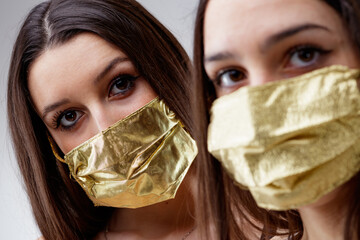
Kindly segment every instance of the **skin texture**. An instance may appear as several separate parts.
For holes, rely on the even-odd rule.
[[[359,67],[359,60],[353,51],[354,47],[342,23],[341,19],[334,10],[320,0],[273,0],[269,1],[263,0],[248,1],[244,0],[230,0],[225,4],[220,0],[210,0],[205,14],[204,31],[204,57],[206,72],[211,79],[215,81],[215,85],[218,97],[229,93],[242,86],[249,85],[254,86],[299,75],[319,68],[335,64],[340,64],[352,67]],[[309,27],[287,36],[279,37],[280,34],[297,27],[310,25],[314,27]],[[322,53],[313,48],[321,48]],[[303,59],[306,54],[310,54],[308,58]],[[236,73],[230,73],[233,69]]]
[[[53,138],[60,148],[65,154],[75,147],[141,107],[157,96],[148,83],[141,76],[136,79],[132,88],[116,95],[112,94],[120,91],[111,85],[125,75],[138,76],[136,69],[123,52],[95,35],[89,34],[81,34],[64,45],[52,47],[46,51],[35,61],[30,70],[28,85],[32,99],[38,113],[42,118]],[[104,75],[96,79],[117,57],[119,61]],[[68,120],[64,117],[60,121],[63,112],[69,111],[76,116]],[[59,102],[62,103],[44,116],[45,109],[50,106]],[[62,125],[74,124],[71,129],[62,128]],[[61,123],[57,126],[56,120]]]
[[[228,94],[243,86],[255,86],[300,75],[324,67],[337,64],[355,68],[360,67],[360,59],[355,50],[356,49],[341,19],[333,9],[320,0],[227,0],[225,5],[223,0],[210,0],[205,13],[204,28],[204,62],[206,73],[213,82],[218,97]],[[343,239],[342,235],[344,230],[344,217],[348,200],[339,193],[346,184],[331,193],[323,197],[318,202],[299,208],[304,226],[304,234],[303,239]]]
[[[61,150],[65,154],[75,147],[138,109],[156,97],[157,95],[147,81],[138,74],[132,62],[128,60],[126,54],[96,35],[88,33],[83,33],[63,45],[55,46],[48,49],[36,59],[30,69],[28,86],[36,110],[46,125],[48,130]],[[191,169],[179,189],[175,199],[138,209],[116,209],[108,224],[108,230],[107,239],[180,239],[194,228],[194,219],[189,214],[188,208],[193,212],[192,194],[194,190],[193,175]],[[104,232],[99,232],[95,239],[104,239]],[[196,239],[196,230],[187,239]],[[133,78],[133,85],[129,84],[129,78]],[[50,106],[55,106],[49,111],[45,111]],[[72,128],[65,128],[71,124]],[[106,73],[101,75],[107,69]],[[113,85],[117,82],[117,86]]]

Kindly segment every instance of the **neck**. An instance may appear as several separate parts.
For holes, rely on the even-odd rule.
[[[142,208],[134,209],[116,209],[108,224],[108,228],[109,232],[120,234],[123,236],[135,235],[139,238],[145,238],[164,239],[170,236],[181,236],[190,231],[194,226],[194,192],[190,183],[192,177],[190,171],[177,192],[175,199],[170,200]]]
[[[346,216],[347,212],[348,200],[343,193],[345,186],[343,186],[326,195],[319,200],[315,203],[299,208],[299,210],[303,223],[304,228],[304,232],[302,240],[315,240],[319,239],[336,240],[343,240],[345,225]]]

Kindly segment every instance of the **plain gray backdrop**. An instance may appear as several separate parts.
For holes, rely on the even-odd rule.
[[[1,0],[0,5],[0,47],[1,51],[0,58],[0,239],[13,240],[34,240],[41,235],[34,221],[30,207],[23,186],[11,145],[6,114],[6,95],[8,68],[13,45],[20,26],[23,20],[31,8],[42,1],[32,0]],[[140,0],[140,2],[173,33],[191,56],[192,54],[193,32],[193,26],[198,0]]]

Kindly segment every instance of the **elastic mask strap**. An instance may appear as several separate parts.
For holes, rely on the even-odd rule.
[[[55,143],[53,139],[47,131],[48,142],[49,141],[52,151],[56,159],[64,163],[66,163],[65,160],[61,157],[60,156],[57,151],[55,145]]]

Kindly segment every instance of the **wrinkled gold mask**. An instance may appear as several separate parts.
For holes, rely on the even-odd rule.
[[[68,165],[72,176],[81,186],[96,206],[108,206],[122,208],[138,208],[174,198],[177,191],[197,153],[196,143],[184,129],[181,123],[163,102],[157,98],[119,122],[80,145],[65,155],[65,161]]]
[[[331,66],[291,79],[269,83],[261,86],[241,88],[234,92],[218,99],[214,102],[211,111],[211,121],[208,131],[208,148],[212,155],[218,159],[236,182],[250,190],[258,205],[265,208],[277,210],[283,210],[292,209],[315,201],[344,183],[360,171],[360,96],[356,80],[360,77],[360,70],[353,70],[340,66]]]

